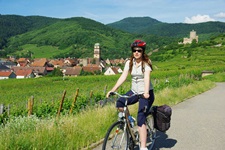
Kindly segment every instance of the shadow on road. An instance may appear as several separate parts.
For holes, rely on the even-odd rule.
[[[157,138],[155,142],[154,146],[152,150],[158,150],[162,148],[166,148],[170,149],[170,148],[174,147],[174,146],[177,142],[177,140],[168,138],[168,135],[165,133],[157,131]],[[134,150],[139,150],[139,149],[138,145]],[[151,145],[149,145],[148,147],[149,149]]]
[[[174,146],[177,142],[177,140],[169,138],[168,139],[168,135],[165,133],[157,131],[157,137],[158,137],[155,142],[154,148],[152,149],[157,150],[161,148],[170,148],[174,147]]]

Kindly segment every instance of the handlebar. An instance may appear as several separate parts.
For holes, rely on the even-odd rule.
[[[136,96],[143,96],[143,94],[139,94],[135,93],[134,94],[127,96],[129,95],[122,95],[116,92],[110,92],[109,96],[118,95],[119,97],[126,98],[126,99],[129,98]]]

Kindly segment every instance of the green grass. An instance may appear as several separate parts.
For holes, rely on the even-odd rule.
[[[202,79],[207,79],[212,81],[215,82],[225,82],[225,72],[219,72],[221,73],[217,73],[213,75],[206,76]]]
[[[26,55],[32,58],[52,58],[57,55],[60,55],[60,53],[63,57],[63,53],[64,54],[68,53],[71,49],[69,46],[68,48],[61,50],[57,48],[59,47],[49,46],[38,46],[35,44],[27,44],[23,46],[22,47],[23,51],[18,51],[13,54],[15,54],[19,56],[21,53],[26,54],[28,54]],[[31,54],[32,52],[32,56]]]
[[[6,137],[0,139],[0,149],[81,149],[90,146],[91,144],[102,140],[110,124],[117,119],[117,112],[113,103],[102,108],[90,106],[72,115],[68,115],[68,111],[65,111],[66,106],[70,106],[74,98],[76,90],[79,88],[79,95],[76,104],[79,105],[90,100],[90,93],[92,90],[94,94],[93,99],[100,99],[105,98],[105,92],[112,88],[119,76],[100,76],[85,76],[66,78],[63,81],[63,77],[51,78],[28,79],[14,80],[0,80],[0,91],[5,94],[0,94],[0,103],[9,104],[15,104],[10,108],[26,109],[26,101],[32,96],[34,96],[35,106],[39,108],[43,106],[37,102],[53,102],[57,104],[52,115],[47,110],[45,113],[51,116],[40,119],[34,116],[30,117],[19,117],[15,118],[11,117],[6,121],[6,125],[0,127],[0,134]],[[188,50],[181,50],[181,52],[172,58],[166,59],[162,62],[153,62],[154,70],[151,75],[155,90],[156,99],[154,105],[167,104],[171,106],[175,105],[193,96],[203,92],[215,86],[215,82],[225,82],[224,65],[224,50],[220,48],[200,47],[192,49],[192,54],[190,58],[182,57],[187,55]],[[66,90],[65,105],[63,106],[64,112],[59,119],[55,118],[58,106],[64,90]],[[119,90],[120,94],[126,91],[130,88],[130,77]],[[204,70],[210,70],[215,71],[215,74],[201,78],[201,72]],[[131,114],[136,117],[137,104],[130,107]],[[162,56],[171,55],[172,51],[169,51],[168,54],[162,54]],[[166,77],[171,82],[165,84]],[[48,104],[48,108],[53,108],[53,106]]]
[[[71,149],[78,150],[87,147],[91,148],[92,143],[98,142],[102,140],[108,128],[117,118],[117,112],[114,104],[111,104],[104,107],[90,108],[76,115],[67,116],[62,116],[58,119],[53,117],[48,119],[39,119],[34,116],[30,117],[23,117],[11,118],[5,126],[0,126],[0,134],[5,136],[0,139],[0,149],[24,149],[28,150],[35,149],[57,149],[61,150],[66,149]],[[203,92],[215,86],[215,84],[207,79],[203,81],[197,81],[187,86],[186,85],[179,88],[167,88],[161,91],[155,93],[156,95],[156,99],[154,105],[167,104],[171,106],[181,102],[186,99],[190,97]],[[137,106],[137,104],[130,107],[131,112],[135,117]]]

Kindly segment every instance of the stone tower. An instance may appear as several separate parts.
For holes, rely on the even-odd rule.
[[[192,30],[190,33],[190,39],[195,39],[196,37],[196,31]]]
[[[95,43],[94,48],[94,57],[96,64],[99,64],[101,56],[100,45],[99,43]]]
[[[184,38],[183,40],[183,44],[187,44],[188,42],[190,45],[195,38],[196,42],[198,42],[198,37],[196,33],[196,31],[192,30],[190,33],[190,38]]]

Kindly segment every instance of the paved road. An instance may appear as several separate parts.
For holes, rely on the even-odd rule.
[[[217,83],[217,86],[211,90],[185,101],[173,107],[173,111],[172,118],[171,127],[166,134],[161,133],[159,138],[157,140],[155,147],[155,149],[166,150],[166,149],[181,150],[225,150],[225,83]]]
[[[159,137],[157,138],[154,149],[159,150],[165,150],[169,149],[176,150],[225,150],[225,83],[217,83],[216,87],[202,94],[198,95],[183,102],[177,105],[172,107],[173,111],[171,124],[171,128],[165,133],[158,132]],[[100,150],[102,146],[98,146],[93,150]]]

